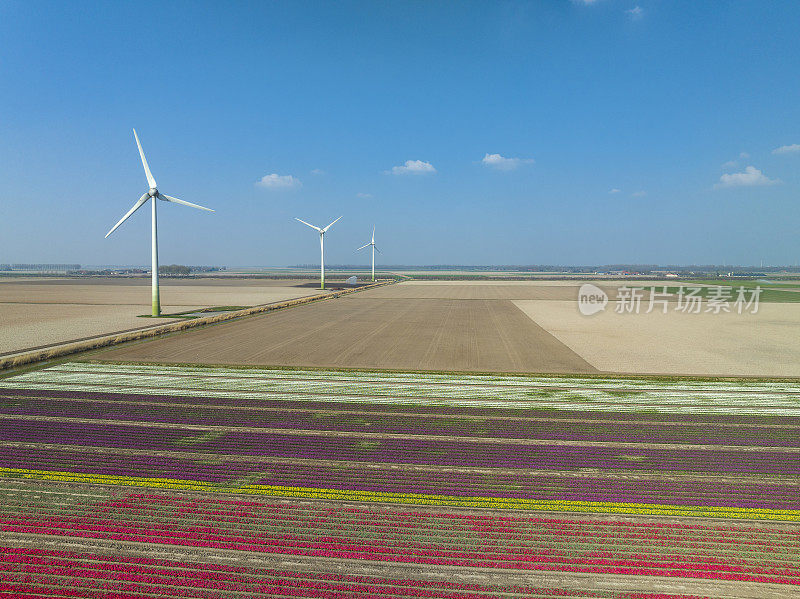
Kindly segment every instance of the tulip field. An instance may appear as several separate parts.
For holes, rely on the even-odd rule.
[[[772,381],[412,373],[214,367],[72,362],[0,380],[0,597],[248,597],[367,598],[378,597],[664,599],[800,597],[800,382]]]

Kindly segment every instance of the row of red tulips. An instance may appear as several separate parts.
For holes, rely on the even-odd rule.
[[[267,594],[283,596],[340,598],[345,597],[440,597],[448,599],[479,599],[497,594],[547,598],[580,596],[614,599],[691,599],[686,596],[673,594],[576,591],[563,589],[469,584],[322,573],[291,572],[149,559],[87,554],[72,552],[5,548],[0,563],[1,578],[0,591],[35,592],[45,594],[54,587],[61,587],[62,595],[91,597],[91,591],[102,589],[105,598],[125,593],[157,593],[161,596],[169,595],[182,596],[190,586],[192,597],[219,597],[213,590],[248,592],[252,596]]]
[[[690,524],[671,522],[600,520],[487,515],[433,511],[421,511],[372,507],[309,505],[279,503],[240,502],[207,498],[196,500],[168,496],[130,495],[124,498],[98,504],[80,505],[68,500],[63,506],[48,505],[46,511],[37,511],[40,516],[48,515],[73,523],[98,523],[100,517],[121,524],[150,520],[187,529],[198,526],[226,532],[254,533],[288,527],[295,532],[324,533],[355,530],[381,535],[445,536],[449,534],[465,538],[498,539],[521,542],[569,537],[598,543],[604,540],[629,542],[668,543],[687,548],[685,543],[761,546],[776,549],[782,547],[800,549],[800,527],[741,524]],[[31,508],[22,503],[15,511],[10,501],[5,507],[6,515],[18,514],[17,523],[25,522]]]
[[[86,505],[37,506],[26,504],[14,505],[9,501],[4,507],[7,523],[22,523],[48,517],[75,524],[102,524],[108,522],[137,525],[147,521],[188,530],[215,530],[227,533],[255,534],[260,531],[291,530],[299,534],[323,534],[354,530],[376,535],[438,537],[452,535],[470,539],[486,539],[501,538],[511,542],[545,541],[549,538],[569,537],[577,541],[583,539],[595,542],[618,540],[635,544],[644,541],[656,543],[660,540],[671,543],[742,544],[749,546],[767,543],[771,547],[800,548],[800,527],[775,525],[722,525],[712,526],[676,525],[662,527],[646,521],[621,522],[610,519],[586,519],[563,523],[557,519],[531,518],[500,519],[472,514],[453,519],[452,514],[432,511],[419,514],[402,510],[375,509],[351,510],[318,507],[312,504],[277,510],[266,507],[262,510],[247,511],[243,516],[228,514],[223,515],[158,505],[156,509],[133,501],[128,506]]]
[[[675,557],[643,556],[643,559],[630,559],[586,557],[577,552],[573,555],[553,556],[537,552],[489,551],[489,547],[479,547],[477,551],[452,551],[372,545],[362,542],[300,542],[280,539],[224,538],[188,533],[176,535],[145,527],[141,530],[128,532],[65,529],[43,526],[3,526],[8,533],[63,535],[154,544],[179,545],[317,557],[331,557],[345,559],[490,568],[506,568],[526,570],[548,570],[665,576],[682,576],[758,582],[771,582],[800,585],[800,568],[779,566],[775,564],[752,564],[736,565],[715,560],[701,559],[686,561]]]
[[[634,542],[627,538],[609,534],[599,538],[591,534],[570,535],[556,534],[542,537],[500,534],[463,535],[457,528],[442,528],[435,532],[416,529],[401,531],[390,525],[364,526],[360,523],[328,527],[301,527],[272,523],[251,529],[235,529],[212,526],[198,522],[168,522],[140,519],[121,521],[97,517],[45,517],[19,513],[16,517],[0,517],[0,530],[57,529],[63,534],[79,535],[89,532],[113,534],[161,534],[175,540],[197,540],[231,542],[255,542],[266,546],[272,542],[291,541],[299,543],[342,542],[355,542],[364,547],[415,549],[436,549],[462,551],[468,547],[480,547],[480,553],[501,549],[507,553],[550,555],[556,556],[565,554],[564,546],[569,546],[568,555],[637,558],[686,559],[742,565],[761,562],[767,553],[773,561],[800,565],[797,544],[785,545],[766,540],[734,543],[722,541],[712,543],[674,537],[665,539],[655,535],[646,536]],[[584,544],[583,551],[573,549],[576,542]]]

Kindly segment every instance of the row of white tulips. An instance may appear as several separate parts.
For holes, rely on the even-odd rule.
[[[602,411],[632,411],[645,410],[668,413],[750,414],[800,416],[800,384],[781,382],[680,381],[676,383],[658,380],[609,378],[496,376],[306,370],[250,369],[76,363],[69,363],[1,380],[0,388],[42,389],[186,396],[201,395],[209,397],[300,400],[329,402],[394,403],[425,405],[462,406],[525,409],[552,409]]]

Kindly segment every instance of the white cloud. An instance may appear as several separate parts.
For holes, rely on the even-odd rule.
[[[609,194],[616,194],[621,192],[621,190],[617,188],[612,188],[609,192]]]
[[[596,0],[572,0],[575,2],[579,4],[590,5],[594,4],[598,1]]]
[[[520,164],[531,164],[535,162],[533,159],[513,158],[508,158],[504,157],[499,154],[492,154],[486,153],[481,162],[486,166],[505,171],[516,169]]]
[[[641,190],[631,194],[631,197],[639,198],[644,197],[648,194],[646,193],[648,192]]]
[[[745,152],[740,152],[738,159],[734,160],[730,160],[722,164],[721,168],[726,170],[729,169],[738,168],[741,160],[745,160],[750,157],[749,153]]]
[[[401,175],[408,174],[418,174],[435,173],[436,170],[431,163],[419,160],[407,160],[403,166],[395,166],[389,171],[383,171],[387,174]]]
[[[773,185],[781,182],[777,179],[771,179],[765,176],[762,171],[752,166],[747,166],[743,172],[728,174],[723,174],[720,178],[719,183],[715,184],[714,188],[724,188],[746,186],[760,186]]]
[[[373,198],[373,195],[369,193],[364,193],[360,192],[356,194],[357,197],[363,199],[369,199]]]
[[[625,11],[629,18],[633,20],[638,20],[642,18],[644,14],[644,10],[638,5],[633,8]]]
[[[287,189],[302,186],[300,180],[290,175],[279,175],[274,173],[272,174],[266,175],[256,182],[256,186],[257,186],[269,189]]]
[[[325,171],[321,169],[316,168],[310,171],[312,175],[323,175],[327,173]]]
[[[783,154],[800,153],[800,144],[792,144],[790,145],[785,145],[777,148],[772,151],[773,154],[779,155]]]

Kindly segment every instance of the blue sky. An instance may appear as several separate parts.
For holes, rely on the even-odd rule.
[[[0,0],[0,262],[76,262],[84,264],[149,264],[149,215],[143,208],[106,240],[102,237],[147,188],[131,129],[136,127],[162,192],[217,209],[211,214],[160,202],[159,237],[162,264],[281,265],[319,261],[315,233],[292,219],[296,216],[322,226],[344,214],[325,239],[327,263],[367,263],[353,250],[367,241],[373,224],[385,264],[444,264],[764,263],[796,264],[800,253],[800,39],[799,2],[623,0],[508,2],[152,2],[63,3]]]

